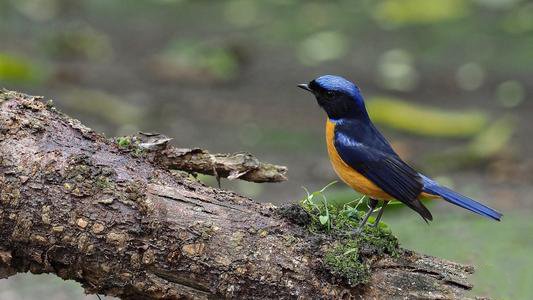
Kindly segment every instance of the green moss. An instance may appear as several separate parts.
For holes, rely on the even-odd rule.
[[[307,197],[300,202],[300,206],[309,216],[308,221],[305,226],[313,233],[325,233],[335,239],[334,245],[323,253],[323,261],[325,269],[333,275],[346,281],[353,286],[367,282],[370,274],[370,267],[367,261],[371,257],[386,255],[397,256],[399,251],[398,241],[386,224],[381,221],[377,227],[371,226],[374,220],[370,219],[369,223],[359,233],[358,228],[364,213],[357,208],[362,207],[363,199],[345,204],[341,207],[330,205],[323,193],[327,187],[317,192],[307,193]]]
[[[139,147],[139,143],[140,143],[137,137],[127,136],[122,136],[124,137],[119,137],[115,138],[116,143],[118,147],[124,150],[128,150],[135,157],[141,157],[145,155],[145,151],[143,148]]]
[[[116,140],[117,145],[121,148],[128,148],[132,143],[132,138],[129,136],[124,136],[122,137],[117,137]]]
[[[107,177],[103,176],[98,176],[95,181],[95,185],[99,188],[103,190],[104,189],[112,188],[114,185],[112,181]]]
[[[357,237],[360,243],[364,249],[364,252],[375,255],[389,255],[397,257],[399,253],[399,243],[397,238],[395,237],[387,226],[380,222],[379,227],[367,226],[364,229],[363,234],[361,234]],[[359,252],[363,252],[363,248],[362,250]]]
[[[67,193],[77,196],[90,196],[102,192],[107,194],[111,194],[115,190],[116,186],[114,179],[113,179],[116,175],[113,169],[106,167],[95,166],[93,161],[89,157],[81,155],[78,156],[74,155],[69,160],[69,165],[66,170],[63,180],[63,187]]]
[[[135,147],[131,153],[134,157],[141,157],[145,155],[145,150],[139,147]]]
[[[327,270],[333,275],[345,279],[350,285],[354,286],[359,284],[368,282],[370,275],[370,269],[359,254],[359,242],[356,240],[347,240],[349,241],[339,243],[331,249],[326,252],[324,256],[324,264]]]

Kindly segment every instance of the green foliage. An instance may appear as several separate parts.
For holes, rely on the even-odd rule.
[[[34,62],[20,56],[7,53],[0,53],[0,81],[10,82],[17,83],[32,83],[40,81],[44,78],[44,74],[43,69]]]
[[[419,24],[434,23],[452,19],[456,19],[465,16],[468,10],[467,2],[460,0],[435,0],[431,1],[423,0],[388,0],[380,2],[376,9],[374,15],[379,20],[384,23],[392,25],[415,24]]]
[[[511,116],[508,115],[494,121],[486,128],[474,137],[466,146],[458,147],[454,147],[442,152],[428,155],[425,159],[432,168],[436,170],[450,170],[456,168],[461,168],[478,165],[483,162],[486,161],[500,153],[507,148],[511,138],[515,132],[516,122]]]
[[[320,190],[311,193],[306,189],[307,196],[301,201],[301,205],[309,214],[311,218],[311,222],[308,228],[312,231],[324,231],[329,232],[333,229],[345,229],[350,226],[355,226],[360,219],[362,213],[357,210],[358,205],[360,204],[362,199],[359,199],[351,202],[358,202],[353,207],[351,203],[347,203],[340,209],[336,206],[330,204],[324,194],[325,190],[336,183],[335,180]]]
[[[128,148],[131,144],[132,140],[130,136],[122,136],[124,137],[119,137],[116,139],[117,145],[121,148]]]

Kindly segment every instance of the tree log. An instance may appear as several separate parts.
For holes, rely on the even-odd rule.
[[[378,299],[401,298],[446,299],[462,298],[471,287],[466,278],[474,268],[402,249],[398,258],[380,254],[367,260],[371,270],[370,280],[365,284],[353,285],[336,277],[325,269],[321,253],[335,242],[325,233],[314,233],[279,215],[273,205],[256,203],[235,193],[205,186],[187,176],[168,171],[169,166],[191,171],[190,164],[169,163],[168,156],[162,158],[152,154],[132,151],[94,132],[77,121],[59,112],[39,98],[8,91],[0,91],[0,278],[6,278],[19,272],[49,273],[81,283],[86,292],[110,295],[125,299],[212,299],[216,298],[263,299],[308,299],[331,298]],[[159,153],[176,153],[165,145]]]

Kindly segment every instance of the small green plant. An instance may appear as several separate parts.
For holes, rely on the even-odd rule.
[[[329,201],[325,194],[326,190],[337,182],[332,182],[321,189],[311,193],[306,188],[306,197],[300,201],[300,206],[308,213],[310,221],[306,226],[311,232],[324,232],[334,237],[336,241],[323,254],[323,260],[324,266],[332,275],[343,279],[353,286],[367,282],[370,274],[370,267],[366,258],[377,255],[386,255],[397,256],[399,248],[398,242],[386,223],[381,222],[376,226],[366,225],[360,232],[358,228],[364,214],[363,208],[366,208],[366,197],[362,197],[341,204],[337,201]],[[370,218],[370,225],[374,222],[375,218]]]
[[[337,182],[333,181],[320,190],[311,193],[304,187],[307,195],[300,201],[300,205],[308,212],[311,217],[311,223],[309,227],[312,231],[325,231],[330,232],[334,229],[345,229],[351,226],[355,226],[360,220],[363,213],[357,209],[364,201],[364,197],[359,198],[347,203],[342,204],[342,208],[330,203],[325,195],[325,191]]]

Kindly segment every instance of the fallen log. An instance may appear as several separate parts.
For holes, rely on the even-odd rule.
[[[474,271],[472,267],[416,253],[395,247],[394,254],[377,249],[366,251],[358,249],[360,256],[353,256],[352,250],[338,252],[352,240],[322,232],[312,232],[306,226],[309,222],[309,212],[296,205],[281,210],[270,204],[259,204],[232,192],[205,186],[188,175],[169,171],[175,169],[257,181],[279,181],[285,177],[285,168],[259,162],[247,155],[237,159],[219,159],[233,156],[212,155],[203,150],[182,150],[169,146],[166,138],[149,134],[126,141],[122,139],[108,139],[58,111],[40,98],[3,90],[0,94],[0,277],[5,278],[20,272],[49,273],[81,283],[86,292],[110,295],[125,299],[210,299],[219,298],[260,299],[310,299],[329,298],[382,299],[397,298],[454,299],[464,297],[464,293],[472,287],[466,277]],[[350,274],[359,270],[346,263],[351,256],[364,268],[364,280],[354,281]]]

